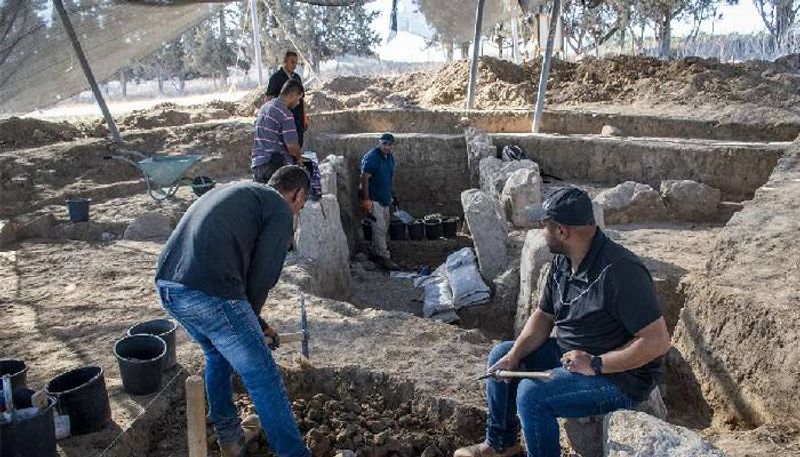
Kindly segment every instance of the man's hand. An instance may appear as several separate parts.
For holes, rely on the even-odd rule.
[[[515,357],[509,353],[504,356],[486,370],[486,374],[491,374],[497,371],[501,370],[512,371],[516,369],[519,364],[519,360]]]
[[[369,199],[363,199],[361,205],[362,208],[366,214],[371,214],[373,206],[373,202]]]
[[[274,351],[280,347],[280,338],[278,333],[274,329],[267,325],[267,326],[263,328],[263,332],[265,336],[269,338],[272,341],[268,345],[269,348]]]
[[[574,350],[565,353],[561,359],[562,366],[566,369],[571,372],[582,374],[588,376],[594,376],[595,373],[591,366],[592,355],[584,351]]]

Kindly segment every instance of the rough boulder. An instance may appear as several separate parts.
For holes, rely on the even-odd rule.
[[[670,215],[677,220],[695,222],[707,222],[715,219],[721,199],[721,191],[705,184],[690,180],[667,180],[661,182],[660,193]]]
[[[534,225],[528,220],[528,214],[531,208],[540,204],[542,199],[541,182],[538,166],[535,168],[527,168],[514,171],[508,178],[503,188],[501,196],[501,201],[507,218],[516,228],[529,228]]]
[[[632,457],[637,456],[646,457],[690,456],[699,457],[724,457],[726,454],[690,430],[683,427],[672,425],[645,413],[630,411],[617,411],[607,415],[604,421],[604,430],[605,442],[604,457]]]
[[[500,200],[506,182],[512,174],[518,170],[529,169],[538,175],[539,173],[539,166],[534,162],[527,159],[522,160],[504,161],[495,157],[488,157],[481,160],[479,165],[480,189],[498,200]]]
[[[470,174],[470,181],[472,186],[479,186],[479,165],[482,160],[487,157],[497,157],[497,148],[494,144],[490,136],[485,132],[479,129],[472,127],[468,127],[465,131],[465,138],[467,145],[467,151],[468,167]]]
[[[540,274],[544,266],[548,265],[553,256],[547,247],[543,235],[543,230],[529,230],[526,236],[521,258],[519,291],[517,299],[517,308],[514,327],[515,335],[518,335],[533,310],[539,304],[534,294],[541,279]]]
[[[627,181],[613,188],[601,192],[594,200],[603,208],[605,223],[609,225],[658,221],[664,219],[666,211],[664,204],[658,192],[648,185],[631,181]]]

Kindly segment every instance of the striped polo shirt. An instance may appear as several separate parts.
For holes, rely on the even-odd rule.
[[[287,144],[298,143],[298,136],[293,115],[280,97],[268,102],[261,107],[256,122],[252,155],[251,167],[259,166],[269,162],[273,154],[283,154],[284,162],[288,164],[294,163],[293,158],[288,154]]]

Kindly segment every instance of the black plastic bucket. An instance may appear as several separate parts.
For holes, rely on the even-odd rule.
[[[457,234],[459,218],[457,217],[454,217],[446,219],[442,222],[442,230],[444,238],[456,238]]]
[[[92,199],[84,198],[75,198],[73,199],[68,199],[66,202],[69,218],[71,222],[85,222],[89,220],[89,207]]]
[[[160,337],[152,335],[132,335],[119,340],[114,347],[114,353],[117,359],[123,384],[125,391],[133,395],[145,395],[153,393],[158,390],[161,384],[164,360],[168,345]]]
[[[58,409],[61,415],[69,415],[71,435],[80,435],[100,430],[111,418],[111,410],[102,368],[97,366],[85,366],[62,374],[48,382],[45,389],[46,393],[58,399]]]
[[[27,377],[28,367],[24,361],[12,359],[4,359],[0,361],[0,378],[4,375],[10,375],[12,384],[14,390],[27,387]]]
[[[58,401],[53,397],[48,397],[48,405],[45,409],[40,411],[37,415],[11,423],[0,423],[0,457],[51,457],[57,455],[55,428],[53,410]]]
[[[389,226],[389,230],[390,240],[397,241],[406,240],[406,224],[398,220],[399,221],[391,221]]]
[[[428,219],[424,221],[426,235],[427,239],[432,240],[438,239],[442,237],[443,233],[442,228],[442,223],[441,219]]]
[[[368,241],[372,241],[372,222],[368,219],[362,219],[361,224],[363,235],[364,240]]]
[[[140,323],[133,326],[126,332],[128,336],[140,334],[159,336],[167,344],[167,349],[163,363],[163,369],[166,370],[173,367],[177,364],[176,349],[176,342],[177,324],[171,320],[167,319],[158,319]]]
[[[408,234],[410,239],[416,241],[423,240],[425,237],[425,227],[423,221],[419,220],[416,220],[409,224],[408,225]]]

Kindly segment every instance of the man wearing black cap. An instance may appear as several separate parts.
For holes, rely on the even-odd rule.
[[[375,260],[384,270],[396,269],[397,265],[391,261],[386,239],[389,227],[390,217],[390,204],[397,204],[394,194],[393,182],[395,166],[395,162],[392,150],[394,143],[394,136],[390,133],[384,133],[380,137],[378,145],[369,151],[363,156],[361,164],[361,181],[360,192],[363,210],[372,220],[372,251]]]
[[[541,301],[516,340],[502,343],[494,347],[489,357],[487,375],[501,370],[520,371],[549,371],[551,375],[548,380],[490,378],[485,382],[489,409],[485,442],[455,451],[454,457],[513,456],[523,451],[517,439],[519,417],[529,456],[560,457],[558,417],[581,417],[607,413],[618,409],[631,408],[648,397],[661,376],[663,356],[670,347],[669,337],[649,272],[636,255],[608,238],[595,224],[591,200],[586,192],[574,187],[557,189],[544,202],[542,206],[531,211],[531,220],[542,225],[544,238],[550,251],[555,254]],[[549,337],[555,325],[556,338]]]

